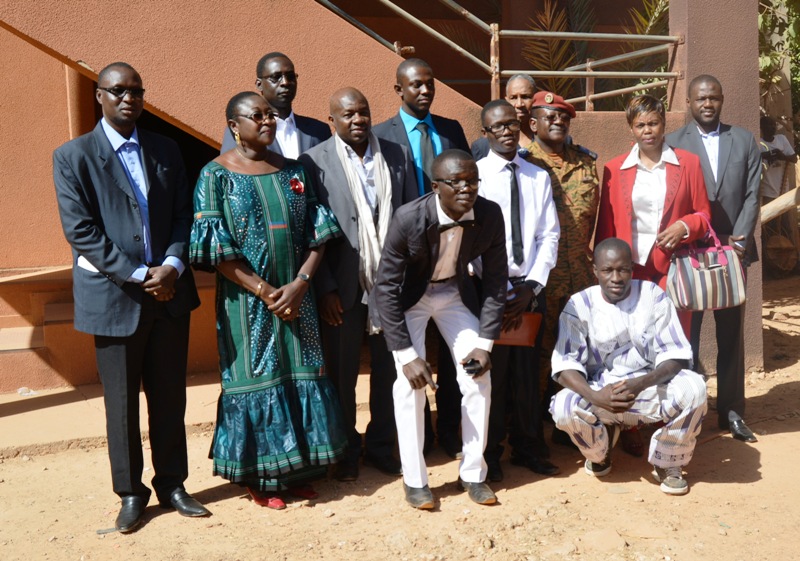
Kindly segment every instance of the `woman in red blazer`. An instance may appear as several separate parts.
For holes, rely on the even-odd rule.
[[[636,142],[632,150],[611,160],[604,168],[602,192],[596,234],[596,243],[610,237],[622,238],[632,246],[634,261],[634,278],[652,281],[664,289],[671,255],[679,245],[692,242],[706,236],[708,229],[706,219],[696,213],[711,214],[699,157],[682,149],[673,149],[665,144],[665,112],[663,103],[652,96],[642,95],[631,99],[626,109],[626,116]],[[691,313],[681,314],[681,320],[687,334]]]

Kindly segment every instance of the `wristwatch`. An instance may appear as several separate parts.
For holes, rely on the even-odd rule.
[[[310,282],[311,278],[310,275],[300,272],[299,272],[297,276],[297,278],[307,283]]]

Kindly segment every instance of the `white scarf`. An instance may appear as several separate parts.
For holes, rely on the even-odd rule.
[[[383,245],[387,235],[392,213],[391,201],[392,193],[389,167],[383,156],[376,136],[371,131],[368,142],[373,155],[373,170],[376,193],[376,204],[378,215],[377,228],[372,218],[373,214],[364,192],[364,187],[357,173],[352,167],[345,149],[345,144],[337,135],[335,143],[337,155],[343,167],[352,198],[356,208],[358,219],[358,237],[360,252],[359,281],[364,293],[364,303],[374,284]],[[371,334],[380,332],[369,320],[367,330]]]

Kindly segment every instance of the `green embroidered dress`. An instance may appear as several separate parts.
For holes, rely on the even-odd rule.
[[[302,300],[298,318],[288,323],[271,314],[262,300],[218,273],[216,301],[217,331],[222,386],[211,453],[214,475],[264,491],[274,491],[325,475],[326,464],[335,462],[346,446],[338,400],[332,382],[325,376],[316,307],[310,290]],[[209,270],[226,260],[244,259],[255,272],[275,288],[287,284],[297,276],[305,251],[341,234],[332,211],[318,204],[307,183],[302,165],[289,160],[281,171],[265,175],[237,174],[212,161],[201,170],[194,196],[195,214],[191,237],[190,260],[197,268]]]

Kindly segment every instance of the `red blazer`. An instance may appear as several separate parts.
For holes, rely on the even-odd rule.
[[[711,212],[699,157],[683,149],[674,149],[680,165],[666,163],[666,176],[667,188],[663,213],[659,231],[662,231],[680,219],[687,224],[690,234],[682,243],[688,243],[703,238],[708,230],[706,220],[693,213],[701,212],[710,218]],[[620,169],[628,154],[626,152],[608,162],[604,169],[600,206],[595,238],[595,243],[610,237],[617,237],[632,245],[632,228],[634,220],[632,202],[632,191],[637,171],[636,167]],[[653,267],[664,275],[668,272],[671,252],[654,245],[652,251]]]

